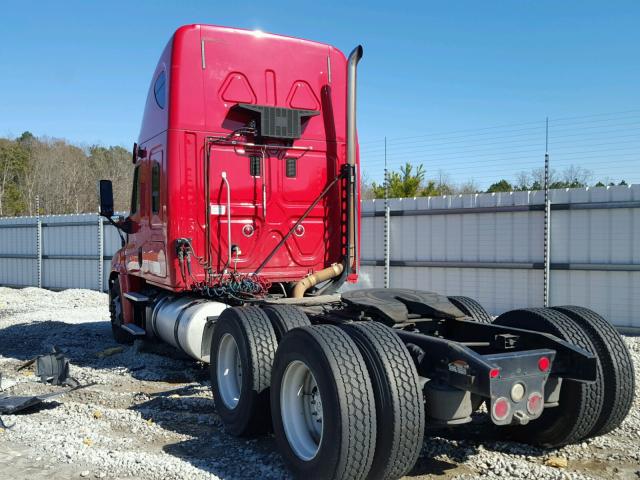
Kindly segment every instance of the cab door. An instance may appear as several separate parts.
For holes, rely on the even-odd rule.
[[[126,268],[128,273],[140,273],[142,265],[142,246],[143,242],[142,238],[146,230],[145,225],[148,216],[144,213],[148,203],[145,199],[147,168],[147,164],[143,161],[135,165],[130,211],[128,219],[130,226],[130,231],[127,235],[127,242],[125,248],[125,254]]]
[[[147,276],[162,279],[166,278],[167,274],[166,243],[166,165],[164,157],[164,147],[162,143],[150,149],[148,165],[149,180],[148,184],[149,196],[148,233],[145,237],[142,247],[142,272]]]

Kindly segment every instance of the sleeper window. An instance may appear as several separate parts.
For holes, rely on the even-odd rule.
[[[162,109],[164,109],[166,104],[166,75],[163,70],[158,76],[155,82],[154,87],[154,93],[156,102],[158,106]]]

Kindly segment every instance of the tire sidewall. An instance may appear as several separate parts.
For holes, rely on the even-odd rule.
[[[341,418],[347,413],[339,411],[338,388],[333,377],[334,373],[333,368],[328,368],[329,360],[323,355],[309,355],[310,351],[320,352],[319,347],[301,332],[291,331],[283,340],[281,345],[286,344],[284,352],[279,348],[273,368],[271,400],[271,406],[276,442],[286,461],[291,464],[296,471],[303,472],[304,478],[332,478],[338,463],[343,441]],[[296,360],[304,362],[311,371],[314,376],[321,395],[323,410],[323,426],[322,439],[316,456],[308,461],[302,460],[295,454],[288,441],[282,420],[280,394],[282,379],[289,364]]]
[[[254,384],[253,377],[251,355],[247,341],[247,337],[238,322],[224,318],[219,320],[214,330],[211,347],[210,364],[210,373],[215,405],[218,413],[223,419],[226,429],[234,435],[240,435],[246,428],[250,420],[259,395],[253,388]],[[220,394],[217,377],[217,368],[218,352],[221,340],[225,334],[230,334],[236,342],[242,366],[242,379],[239,402],[232,410],[225,405]]]

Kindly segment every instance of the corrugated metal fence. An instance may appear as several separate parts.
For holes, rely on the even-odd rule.
[[[386,259],[389,265],[387,273],[390,286],[437,291],[449,295],[466,295],[476,298],[494,315],[521,306],[543,306],[544,236],[544,192],[514,192],[390,200],[390,216],[385,216],[384,201],[364,201],[362,207],[362,275],[358,287],[384,287]],[[591,307],[613,321],[617,326],[640,328],[636,312],[640,312],[640,185],[602,188],[551,190],[550,269],[550,305],[577,304]],[[119,248],[120,241],[114,228],[100,220],[97,215],[64,215],[0,219],[0,285],[105,289],[111,255]],[[385,249],[385,224],[388,220],[389,238]]]
[[[36,217],[0,218],[0,285],[11,286],[39,286],[52,289],[83,288],[98,290],[106,289],[111,257],[120,246],[120,240],[116,229],[95,214],[82,214],[78,215],[59,215]]]
[[[409,199],[389,200],[389,286],[437,291],[449,295],[465,295],[478,299],[493,315],[521,307],[543,306],[544,238],[544,191],[465,195]],[[591,307],[613,321],[618,327],[640,327],[640,185],[602,188],[551,190],[550,247],[550,305],[575,304]],[[384,287],[385,267],[385,213],[384,200],[363,202],[362,243],[362,286]]]

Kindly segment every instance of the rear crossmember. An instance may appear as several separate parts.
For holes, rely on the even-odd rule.
[[[447,338],[400,330],[394,330],[407,347],[415,362],[418,373],[423,379],[429,379],[425,389],[427,403],[432,407],[430,414],[438,423],[449,424],[464,423],[471,420],[470,415],[487,398],[491,420],[497,425],[524,424],[539,417],[544,408],[557,406],[562,379],[584,382],[596,381],[597,367],[596,357],[589,352],[547,333],[457,319],[444,319],[438,328],[446,333]]]
[[[578,381],[593,382],[596,378],[596,357],[585,350],[547,333],[464,320],[444,320],[447,338],[431,336],[420,333],[396,330],[396,333],[409,348],[417,362],[418,371],[421,376],[433,379],[437,378],[455,387],[488,397],[490,396],[490,374],[497,366],[493,361],[496,357],[491,354],[483,354],[471,348],[493,352],[504,350],[500,357],[509,368],[517,368],[517,359],[527,354],[532,350],[549,350],[556,354],[550,373],[555,376]],[[465,373],[448,367],[453,362],[466,364]]]

